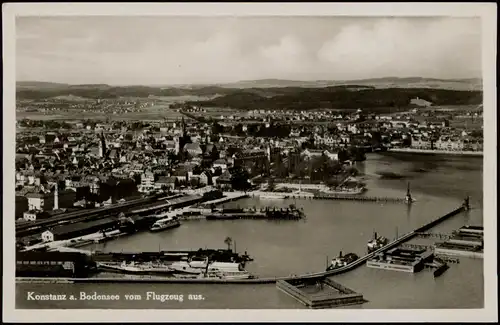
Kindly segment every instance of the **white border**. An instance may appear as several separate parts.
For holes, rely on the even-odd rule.
[[[381,322],[442,321],[464,322],[473,321],[498,321],[497,301],[496,244],[496,96],[496,3],[358,3],[354,4],[326,3],[170,3],[4,3],[2,7],[3,25],[4,92],[3,129],[3,169],[3,201],[4,268],[3,285],[3,321],[38,322],[53,322],[60,320],[71,322],[82,321],[146,321],[150,322],[181,321],[214,321],[221,322],[250,320],[255,321],[308,321],[326,322],[377,321]],[[472,16],[482,17],[483,53],[484,125],[485,138],[484,171],[484,225],[486,229],[485,241],[486,245],[484,275],[485,308],[473,310],[355,310],[338,309],[326,310],[187,310],[67,310],[15,310],[14,251],[14,220],[12,216],[14,197],[14,173],[15,139],[15,38],[15,16],[53,16],[57,15],[108,15],[147,16],[172,15],[213,16],[230,15],[261,16],[265,15],[338,16]]]

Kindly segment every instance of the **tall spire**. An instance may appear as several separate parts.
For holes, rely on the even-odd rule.
[[[100,135],[99,150],[99,155],[101,158],[105,156],[106,150],[106,143],[105,138],[102,130]]]
[[[186,135],[186,127],[184,117],[184,115],[181,120],[182,130],[182,137],[185,137]]]

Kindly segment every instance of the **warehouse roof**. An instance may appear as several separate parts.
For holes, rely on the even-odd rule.
[[[49,230],[55,235],[59,235],[81,231],[85,230],[92,227],[103,226],[109,225],[117,222],[116,218],[107,217],[109,218],[105,218],[86,222],[82,222],[57,226]]]

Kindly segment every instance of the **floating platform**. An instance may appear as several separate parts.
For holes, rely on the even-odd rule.
[[[484,258],[484,253],[482,249],[482,246],[478,245],[468,245],[445,242],[443,243],[436,243],[434,250],[435,254],[439,255],[452,256],[460,256],[474,258]]]
[[[477,236],[481,237],[484,236],[484,227],[482,226],[473,226],[467,225],[469,226],[464,226],[458,229],[455,233],[461,235]]]
[[[416,250],[396,247],[384,253],[375,254],[371,259],[367,260],[367,267],[411,273],[415,273],[421,271],[424,267],[426,262],[432,259],[433,253],[424,249]]]
[[[343,286],[340,284],[328,278],[321,278],[323,279],[311,280],[303,280],[299,279],[295,280],[281,280],[277,281],[276,285],[279,290],[291,296],[306,306],[313,309],[327,308],[331,308],[349,305],[361,304],[365,302],[363,295]]]

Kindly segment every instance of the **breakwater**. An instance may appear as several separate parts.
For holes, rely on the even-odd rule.
[[[347,265],[333,270],[292,276],[274,277],[247,279],[206,279],[202,278],[198,279],[159,278],[148,277],[134,278],[57,278],[50,279],[44,278],[48,281],[60,281],[76,283],[175,283],[208,284],[270,284],[275,283],[280,280],[309,279],[317,279],[341,274],[352,270],[362,265],[376,254],[386,251],[402,244],[417,236],[419,232],[427,230],[451,217],[460,213],[467,208],[464,206],[460,206],[452,211],[431,221],[416,229],[399,237],[385,246],[371,253],[366,255]],[[17,278],[16,281],[25,282],[35,282],[40,280],[40,278]]]

